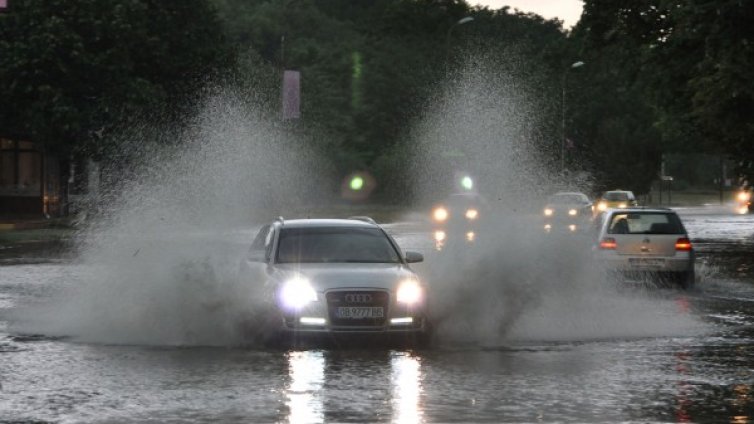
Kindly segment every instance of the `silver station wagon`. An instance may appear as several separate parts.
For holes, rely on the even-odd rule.
[[[680,218],[674,210],[660,208],[636,208],[608,209],[597,222],[598,237],[594,250],[596,259],[608,270],[630,278],[636,277],[664,284],[670,283],[683,288],[690,288],[694,283],[694,249]]]
[[[351,219],[326,219],[278,220],[262,227],[253,242],[244,267],[247,277],[269,304],[273,329],[276,334],[285,336],[322,335],[384,335],[414,338],[423,342],[428,337],[426,313],[427,287],[409,267],[409,263],[423,261],[423,256],[415,251],[402,253],[395,240],[370,218]]]

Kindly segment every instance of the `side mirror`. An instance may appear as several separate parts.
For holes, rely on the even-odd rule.
[[[262,262],[262,263],[266,262],[265,251],[263,250],[251,250],[247,256],[247,260],[251,262]]]
[[[406,251],[405,254],[405,258],[407,263],[414,263],[423,262],[424,258],[422,254],[417,252],[411,251]]]

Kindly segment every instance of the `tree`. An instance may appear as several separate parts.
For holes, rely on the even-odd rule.
[[[750,29],[754,23],[754,3],[734,0],[730,1],[696,0],[681,3],[671,0],[641,0],[628,3],[610,0],[586,0],[584,15],[577,28],[577,34],[586,52],[599,63],[612,60],[616,86],[628,85],[650,110],[647,123],[659,131],[660,139],[654,144],[656,152],[680,152],[726,154],[744,159],[742,163],[754,163],[754,148],[751,142],[754,135],[754,87],[749,76],[754,60]]]
[[[190,100],[207,77],[226,63],[228,56],[214,9],[206,1],[198,0],[153,2],[148,0],[84,0],[73,2],[61,0],[16,0],[10,13],[0,17],[0,96],[4,100],[0,106],[0,126],[5,136],[28,138],[45,144],[48,149],[64,154],[83,149],[95,155],[103,153],[102,135],[119,123],[135,116],[175,120],[192,107]]]
[[[572,80],[580,82],[579,89],[570,91],[574,97],[571,101],[576,127],[580,129],[579,137],[582,147],[578,153],[582,160],[591,163],[598,189],[614,189],[618,187],[641,193],[648,192],[651,184],[657,177],[664,145],[660,133],[655,127],[656,117],[652,104],[648,101],[643,84],[646,71],[642,58],[643,44],[649,32],[657,31],[655,25],[657,12],[648,1],[627,2],[607,1],[586,1],[582,18],[574,30],[573,37],[582,50],[580,55],[587,64]]]

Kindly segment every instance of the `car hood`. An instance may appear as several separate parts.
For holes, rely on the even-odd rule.
[[[416,278],[414,272],[404,265],[384,263],[374,264],[367,263],[309,264],[297,264],[277,264],[272,278],[281,283],[295,276],[302,276],[308,279],[316,291],[320,292],[340,288],[378,288],[390,290],[395,290],[399,282],[407,278]]]

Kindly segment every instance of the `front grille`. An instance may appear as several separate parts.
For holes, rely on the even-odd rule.
[[[357,327],[380,327],[384,326],[388,315],[389,295],[387,291],[369,290],[354,290],[352,291],[333,291],[326,293],[326,297],[330,322],[334,326]],[[356,308],[361,307],[381,307],[384,315],[380,318],[358,318],[338,317],[338,308],[342,307]]]

